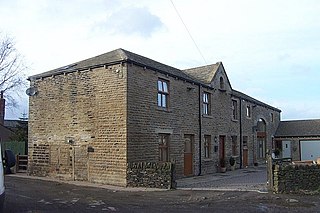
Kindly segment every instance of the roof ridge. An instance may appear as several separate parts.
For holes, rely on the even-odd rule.
[[[195,69],[202,68],[215,65],[220,65],[221,63],[222,62],[217,62],[213,64],[209,64],[195,67],[184,69],[182,70],[190,70]]]

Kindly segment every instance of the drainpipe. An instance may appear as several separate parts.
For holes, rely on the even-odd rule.
[[[243,162],[243,158],[242,160],[243,154],[243,143],[242,128],[242,99],[241,97],[239,98],[240,102],[239,111],[240,111],[239,115],[239,119],[240,135],[240,169],[242,169],[243,165],[242,166]]]
[[[5,100],[3,95],[4,91],[1,91],[0,94],[0,124],[4,125],[2,124],[4,124],[5,110]]]
[[[201,164],[201,150],[202,134],[202,113],[201,109],[202,101],[201,97],[202,97],[201,89],[201,85],[199,83],[199,167],[198,176],[202,175],[201,174],[201,169],[202,171]]]

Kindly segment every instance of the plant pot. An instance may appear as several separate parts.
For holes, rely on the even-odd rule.
[[[226,167],[220,167],[220,171],[221,173],[225,173],[226,171]]]

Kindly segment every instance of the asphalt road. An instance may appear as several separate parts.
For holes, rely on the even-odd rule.
[[[135,191],[129,191],[110,189],[80,185],[76,185],[60,182],[12,176],[5,176],[6,193],[5,212],[20,212],[31,213],[54,212],[132,212],[250,212],[319,212],[320,206],[320,195],[307,196],[293,195],[277,195],[265,193],[252,192],[244,192],[201,190],[189,190]]]

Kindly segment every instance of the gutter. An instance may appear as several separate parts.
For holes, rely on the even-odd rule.
[[[242,169],[243,165],[242,166],[243,162],[243,158],[242,160],[243,154],[243,143],[242,128],[242,99],[243,98],[239,97],[240,103],[239,112],[240,110],[239,116],[239,120],[240,136],[240,154],[239,152],[240,156],[240,169]]]

